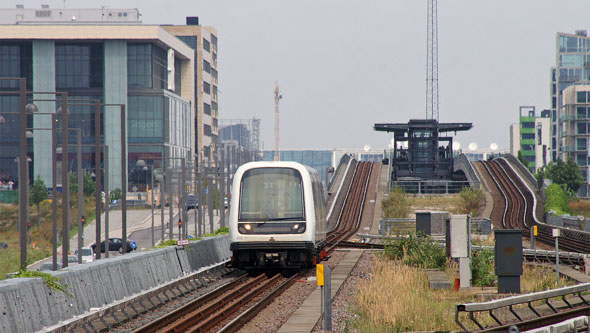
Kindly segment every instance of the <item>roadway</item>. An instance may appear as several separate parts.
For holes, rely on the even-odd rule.
[[[151,209],[127,209],[127,231],[128,239],[133,240],[137,245],[138,250],[142,251],[152,247],[151,227],[152,227]],[[111,210],[109,213],[109,238],[122,238],[122,217],[121,210]],[[84,247],[88,247],[96,241],[96,220],[94,220],[84,226],[82,235]],[[161,239],[161,209],[154,209],[154,238],[156,245]],[[194,210],[189,210],[187,229],[189,235],[195,235],[195,217]],[[173,239],[178,239],[178,229],[177,225],[178,217],[178,210],[174,209],[173,214]],[[165,225],[164,234],[164,240],[169,239],[168,225],[169,217],[169,211],[166,207],[164,210],[164,221]],[[70,251],[72,255],[77,248],[78,244],[78,235],[76,232],[70,240]],[[28,270],[36,270],[45,262],[51,262],[53,258],[49,257],[28,266]],[[211,227],[206,207],[202,210],[205,217],[205,229],[201,232],[208,233],[211,231]],[[213,217],[214,223],[213,230],[220,228],[220,217],[214,209]],[[105,214],[101,214],[101,240],[105,240]],[[61,262],[61,246],[58,249],[58,263]],[[120,254],[110,251],[109,256],[115,256]]]

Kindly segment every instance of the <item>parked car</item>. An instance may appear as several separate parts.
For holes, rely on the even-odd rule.
[[[195,195],[191,194],[188,194],[186,200],[186,208],[187,210],[194,209],[198,209],[198,203],[197,198]]]
[[[49,271],[53,270],[53,263],[51,262],[45,262],[44,264],[43,262],[38,270],[39,271]],[[57,268],[59,269],[61,267],[61,263],[58,263]]]
[[[121,238],[109,238],[109,251],[117,251],[122,252],[122,250],[123,242]],[[136,250],[137,246],[135,242],[129,239],[127,239],[127,252],[132,252],[130,251]],[[106,240],[101,242],[100,247],[101,253],[104,253],[105,251],[106,244]],[[95,253],[96,251],[96,244],[92,244],[91,247],[92,248]]]
[[[91,247],[83,247],[81,252],[82,254],[82,262],[85,263],[93,262],[95,260],[95,256],[94,249]],[[78,250],[76,250],[75,253],[76,259],[78,255]]]

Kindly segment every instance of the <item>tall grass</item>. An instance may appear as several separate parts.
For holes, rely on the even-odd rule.
[[[372,279],[365,284],[360,286],[354,305],[359,318],[351,323],[352,327],[361,332],[388,332],[411,331],[447,330],[455,330],[460,329],[454,321],[454,305],[475,299],[467,293],[429,289],[426,273],[420,269],[404,265],[398,262],[378,260],[372,272]]]
[[[29,246],[27,250],[27,266],[41,259],[46,258],[52,255],[52,237],[53,233],[52,204],[52,200],[45,200],[40,205],[40,225],[37,224],[37,206],[30,206],[30,217],[31,227],[29,231]],[[18,271],[20,263],[19,234],[17,229],[18,217],[18,205],[0,205],[0,241],[4,242],[8,244],[8,248],[0,251],[0,279],[4,279],[6,274]],[[70,217],[70,235],[74,234],[77,230],[77,210],[76,197],[71,202]],[[94,200],[90,198],[85,198],[84,213],[88,222],[93,220],[95,215],[94,209],[95,205]],[[58,202],[58,229],[61,229],[62,221],[61,208],[61,204]]]
[[[472,216],[478,216],[481,209],[485,204],[485,198],[484,194],[482,190],[478,188],[464,187],[459,194],[460,198],[459,212],[463,214],[469,214]]]
[[[406,194],[401,188],[397,187],[391,190],[387,198],[382,201],[382,207],[384,216],[390,218],[407,218],[410,210],[410,203]]]
[[[590,217],[590,201],[586,200],[584,200],[578,199],[580,200],[572,201],[568,201],[567,205],[572,215],[581,215],[585,217]]]

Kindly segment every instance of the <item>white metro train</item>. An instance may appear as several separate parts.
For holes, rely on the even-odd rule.
[[[319,173],[314,169],[295,162],[250,162],[239,167],[234,177],[229,219],[232,259],[231,266],[246,269],[289,268],[299,268],[313,265],[325,256],[324,248],[326,240],[327,225],[326,216],[326,192]]]

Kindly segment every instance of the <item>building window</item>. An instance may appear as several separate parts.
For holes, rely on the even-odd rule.
[[[587,164],[587,155],[585,154],[577,154],[576,157],[576,163],[580,166],[586,166]]]
[[[56,88],[103,88],[104,65],[103,44],[64,44],[56,43],[55,47],[56,71]]]
[[[203,70],[208,73],[211,73],[211,66],[209,62],[205,60],[203,60]]]
[[[153,89],[167,89],[168,76],[167,63],[167,52],[164,50],[156,46],[152,46],[153,72]]]
[[[204,126],[204,135],[209,136],[211,136],[212,132],[211,130],[211,126],[206,124]]]
[[[579,103],[587,103],[587,95],[586,91],[580,91],[576,93],[577,99],[576,97],[576,102]]]
[[[209,52],[210,52],[210,42],[204,38],[203,39],[203,49]]]
[[[587,150],[587,140],[584,138],[580,138],[576,139],[576,150]]]
[[[540,145],[542,144],[542,126],[539,122],[539,124],[537,124],[537,144]]]
[[[211,44],[215,47],[213,48],[217,48],[217,39],[216,35],[211,34]]]
[[[165,108],[163,96],[128,96],[128,106],[129,108],[127,116],[128,122],[128,141],[131,143],[152,143],[164,141],[164,118]]]
[[[25,77],[27,80],[27,88],[32,90],[32,43],[2,43],[0,46],[0,77]],[[18,88],[18,81],[1,80],[0,83],[0,88]]]
[[[210,94],[211,93],[210,88],[210,84],[206,82],[203,82],[203,92],[207,94]]]
[[[211,115],[211,107],[208,103],[204,103],[204,114]]]
[[[577,129],[576,134],[587,134],[587,124],[585,123],[577,123],[576,125]]]
[[[521,125],[522,129],[523,128],[531,129],[534,128],[535,124],[534,122],[522,122]]]
[[[152,88],[152,52],[151,44],[128,44],[127,48],[128,50],[128,88]]]
[[[176,57],[175,56],[174,64],[175,70],[174,74],[175,84],[175,90],[174,90],[177,95],[181,95],[182,81],[181,70],[182,64],[180,59]]]
[[[534,140],[535,138],[535,134],[533,133],[522,133],[521,135],[521,139],[524,140]]]
[[[211,69],[211,73],[212,77],[216,79],[217,81],[218,77],[218,73],[216,69],[212,68]]]

